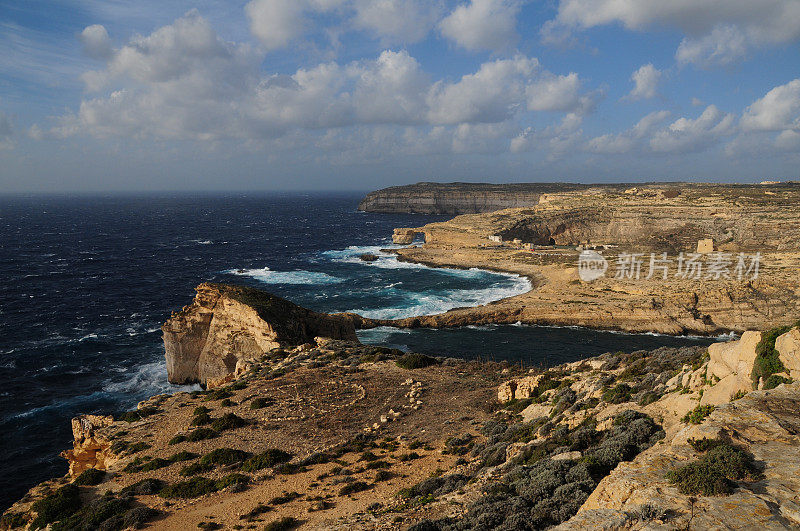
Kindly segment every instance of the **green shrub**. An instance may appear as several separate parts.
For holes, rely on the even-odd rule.
[[[220,434],[216,430],[209,428],[199,428],[190,432],[185,436],[185,440],[190,442],[194,442],[198,441],[217,437]]]
[[[159,479],[151,478],[147,478],[121,489],[123,493],[129,493],[135,495],[152,495],[157,494],[166,486],[165,482]]]
[[[709,415],[715,410],[714,405],[698,405],[692,410],[686,413],[686,415],[682,418],[682,422],[686,423],[699,424]]]
[[[217,491],[217,483],[213,480],[203,477],[196,477],[189,480],[166,486],[159,492],[159,496],[163,498],[193,498]]]
[[[107,529],[122,529],[119,525],[121,518],[129,509],[132,501],[128,498],[117,498],[111,494],[92,501],[83,506],[75,513],[53,525],[51,529],[55,531],[62,531],[85,530],[102,528]]]
[[[782,384],[788,384],[793,382],[793,379],[778,375],[779,374],[772,374],[768,376],[764,382],[764,389],[768,390],[773,389]]]
[[[525,399],[513,399],[503,404],[502,408],[509,411],[513,414],[518,414],[528,407],[530,405],[534,403],[534,399],[530,398]]]
[[[92,486],[100,484],[104,479],[106,475],[106,471],[90,468],[81,473],[72,483],[81,486]]]
[[[230,465],[242,462],[252,456],[251,453],[241,450],[229,448],[217,448],[201,458],[199,462],[201,464],[218,465]]]
[[[233,486],[243,486],[248,484],[250,480],[250,477],[244,474],[238,473],[233,473],[225,476],[218,480],[217,480],[216,484],[217,490],[221,490]]]
[[[214,420],[211,424],[211,428],[219,432],[242,427],[248,424],[246,420],[238,416],[234,413],[227,413],[221,417]]]
[[[277,520],[275,520],[269,523],[264,527],[264,531],[286,531],[294,529],[300,525],[300,522],[296,519],[292,517],[284,517]]]
[[[370,485],[362,481],[353,481],[355,482],[345,484],[339,491],[339,495],[344,496],[349,495],[369,489]]]
[[[405,462],[418,459],[421,457],[418,453],[412,451],[412,452],[402,454],[398,457],[398,461],[403,462]]]
[[[630,401],[631,400],[632,390],[630,386],[623,383],[619,383],[614,388],[608,389],[602,394],[602,400],[610,404],[618,404]]]
[[[736,485],[735,481],[754,480],[760,476],[751,454],[725,441],[707,442],[701,441],[694,442],[693,447],[708,449],[700,459],[677,468],[669,472],[666,477],[672,483],[676,485],[681,493],[689,495],[726,495],[732,493]]]
[[[225,387],[226,388],[220,388],[207,392],[205,396],[204,401],[209,401],[226,399],[231,397],[234,395],[229,388]]]
[[[203,406],[199,406],[194,409],[193,414],[195,416],[206,414],[210,413],[212,410],[207,407]]]
[[[191,422],[190,426],[200,426],[209,424],[212,422],[212,418],[210,416],[207,412],[205,412],[195,415]]]
[[[229,399],[227,398],[220,401],[220,406],[223,407],[230,407],[236,404]]]
[[[252,472],[266,468],[274,467],[279,464],[287,462],[292,459],[293,455],[284,451],[276,449],[268,449],[266,451],[249,458],[242,465],[241,470],[247,472]]]
[[[129,445],[127,448],[127,454],[133,454],[151,448],[151,444],[144,442],[139,442]]]
[[[257,397],[252,400],[250,404],[250,409],[253,410],[260,409],[271,405],[271,404],[275,402],[271,399],[263,397]]]
[[[395,362],[401,368],[409,370],[423,368],[438,364],[436,359],[426,355],[418,353],[409,353],[404,355]]]
[[[200,456],[195,453],[186,451],[182,451],[172,455],[168,460],[172,463],[181,462],[191,460]]]
[[[730,400],[733,401],[737,400],[742,398],[748,394],[748,391],[744,390],[739,390],[732,396]]]
[[[375,475],[374,481],[376,482],[380,482],[388,480],[394,477],[393,473],[387,470],[378,470]]]
[[[198,463],[200,462],[187,465],[181,468],[179,474],[183,476],[191,476],[211,471],[214,467],[213,465],[205,463]]]
[[[763,333],[760,341],[756,347],[756,356],[751,374],[752,381],[755,388],[758,384],[760,378],[766,379],[773,374],[780,373],[785,371],[785,367],[781,361],[778,353],[775,349],[775,342],[777,338],[790,330],[790,326],[774,328]]]
[[[280,495],[273,498],[269,503],[273,505],[280,505],[284,504],[289,503],[294,500],[299,498],[303,495],[297,492],[285,492]]]
[[[60,488],[53,493],[33,503],[32,510],[38,515],[31,524],[31,529],[43,528],[48,524],[61,520],[75,513],[81,508],[82,504],[80,497],[80,491],[77,486],[70,484]]]
[[[384,460],[378,460],[368,462],[365,467],[367,470],[386,469],[390,468],[391,464]]]
[[[168,441],[168,444],[171,445],[179,444],[179,443],[187,441],[187,437],[184,435],[176,435]]]

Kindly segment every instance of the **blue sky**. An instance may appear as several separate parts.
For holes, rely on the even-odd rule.
[[[674,0],[665,3],[646,0],[276,0],[173,2],[104,0],[0,1],[0,187],[9,192],[43,191],[368,189],[420,181],[623,181],[658,180],[751,181],[800,178],[800,1],[794,0]]]

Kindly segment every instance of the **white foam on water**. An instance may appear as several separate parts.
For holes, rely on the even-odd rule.
[[[303,285],[326,284],[334,284],[342,282],[343,279],[324,273],[301,270],[289,271],[274,271],[267,267],[259,269],[247,269],[243,270],[233,269],[224,272],[230,274],[250,277],[267,284],[284,284]]]
[[[140,397],[147,397],[159,394],[198,390],[202,388],[198,385],[177,385],[171,384],[166,380],[167,372],[165,359],[138,366],[127,372],[127,379],[106,383],[103,387],[104,392],[116,394],[133,395]]]
[[[348,310],[365,317],[377,319],[398,319],[423,315],[432,315],[445,312],[455,308],[481,306],[502,299],[525,293],[531,289],[530,281],[526,278],[515,275],[504,275],[503,283],[510,281],[510,285],[500,286],[496,285],[480,289],[467,289],[449,290],[438,293],[422,293],[408,292],[403,294],[406,300],[402,307],[396,307],[373,309],[356,309]],[[483,275],[496,274],[479,271]]]
[[[378,327],[370,329],[360,330],[356,333],[361,341],[368,343],[385,343],[391,336],[399,334],[411,334],[411,330],[394,328],[395,327]]]

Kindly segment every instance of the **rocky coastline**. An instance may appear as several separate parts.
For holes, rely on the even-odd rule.
[[[486,269],[521,275],[531,280],[531,292],[476,308],[461,308],[437,315],[416,317],[385,324],[401,327],[454,327],[475,324],[509,324],[518,322],[535,325],[572,326],[640,333],[711,335],[757,329],[791,322],[800,312],[800,296],[796,284],[796,272],[800,266],[800,252],[796,244],[800,236],[800,214],[795,205],[800,199],[800,183],[761,185],[667,185],[631,187],[597,187],[584,190],[545,194],[536,206],[457,216],[450,221],[394,230],[395,243],[409,243],[423,234],[424,244],[393,250],[399,259],[437,267]],[[612,272],[591,282],[583,281],[577,272],[580,250],[592,250],[602,256],[610,268],[636,252],[641,262],[637,274],[618,276]],[[677,261],[697,254],[706,267],[719,256],[730,262],[723,275],[709,275],[708,268],[695,275],[677,276]],[[737,277],[734,270],[738,257],[754,256],[758,253],[760,266],[757,277]],[[647,278],[650,258],[666,256],[673,263],[669,275]],[[709,249],[697,247],[704,241]]]
[[[155,396],[120,417],[85,415],[73,420],[74,447],[63,454],[70,464],[69,475],[36,486],[2,516],[1,528],[104,529],[241,529],[245,528],[382,529],[607,528],[648,529],[757,527],[780,530],[800,526],[800,422],[800,330],[797,325],[747,333],[739,340],[705,347],[666,348],[628,353],[611,353],[542,371],[514,365],[431,357],[325,337],[352,331],[341,316],[321,316],[292,305],[287,311],[266,313],[262,304],[285,304],[265,292],[243,299],[239,287],[202,284],[195,302],[165,324],[165,347],[174,343],[173,335],[193,330],[209,296],[230,297],[244,306],[214,304],[212,317],[231,326],[209,326],[205,343],[228,346],[206,354],[238,360],[228,374],[202,391]],[[259,352],[247,341],[231,342],[233,322],[253,310],[261,321],[251,321],[245,333],[274,339]],[[178,365],[193,352],[178,349],[167,353]],[[338,325],[319,328],[325,318]],[[323,333],[309,340],[306,331]]]
[[[375,320],[352,314],[319,314],[257,289],[203,282],[193,302],[171,316],[162,328],[169,381],[202,383],[203,391],[155,396],[119,416],[83,415],[72,420],[74,446],[62,454],[69,463],[69,474],[37,485],[2,515],[0,529],[351,529],[465,530],[470,529],[610,529],[743,528],[792,529],[800,525],[800,340],[797,237],[799,185],[587,188],[539,194],[536,205],[455,217],[451,221],[395,230],[397,258],[436,267],[479,268],[521,275],[531,280],[532,291],[486,305],[400,320]],[[515,322],[678,334],[742,333],[740,339],[709,346],[607,354],[541,371],[512,364],[440,358],[359,344],[355,331],[378,326],[439,327]],[[577,253],[588,248],[614,263],[623,252],[760,253],[765,265],[756,279],[663,277],[663,283],[608,276],[586,281],[578,276]],[[412,245],[420,233],[425,245]]]

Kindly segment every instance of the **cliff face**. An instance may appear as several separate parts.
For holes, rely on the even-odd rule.
[[[199,383],[212,386],[219,383],[251,359],[257,358],[274,348],[312,342],[319,337],[357,341],[352,321],[344,317],[319,314],[257,289],[243,287],[205,283],[197,286],[197,294],[192,304],[172,316],[162,327],[169,382],[175,383]]]
[[[359,204],[359,210],[370,212],[394,213],[447,214],[452,215],[487,212],[509,208],[529,207],[538,204],[541,194],[587,188],[583,185],[560,183],[492,184],[474,183],[418,183],[414,185],[391,187],[369,193]]]

